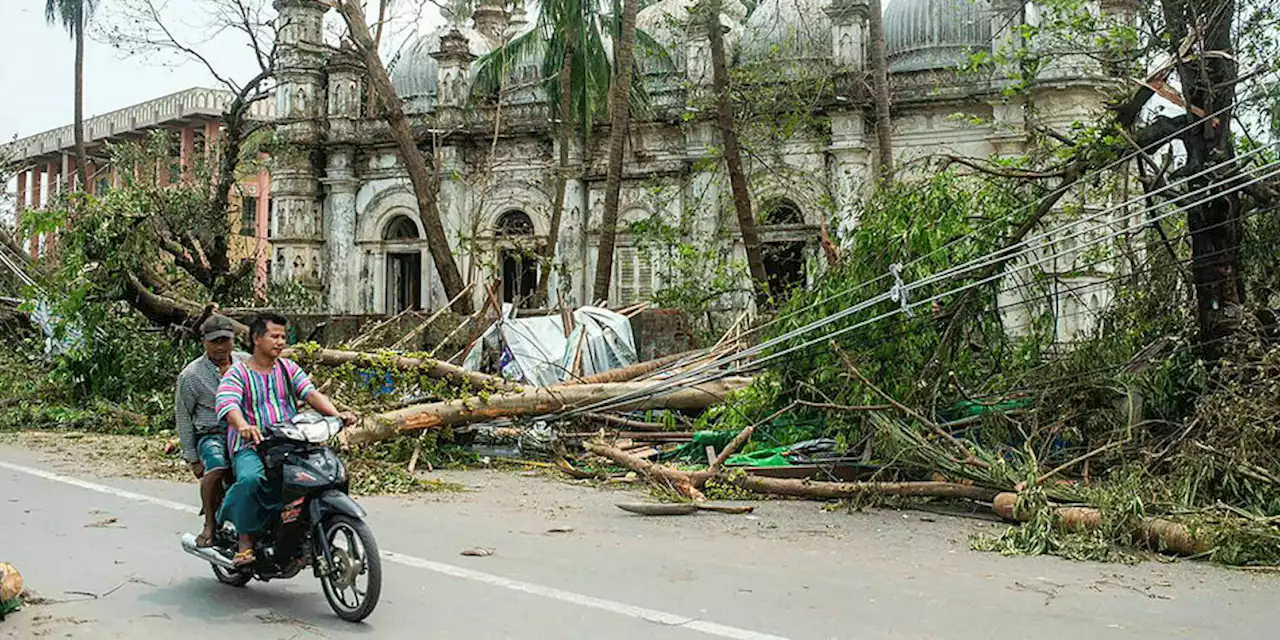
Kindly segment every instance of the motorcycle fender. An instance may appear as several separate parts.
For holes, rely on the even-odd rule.
[[[328,514],[335,513],[344,515],[363,520],[368,513],[350,497],[341,491],[329,489],[310,502],[312,522],[319,525]]]

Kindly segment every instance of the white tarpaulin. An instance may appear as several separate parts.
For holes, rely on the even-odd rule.
[[[506,378],[540,386],[549,386],[569,379],[577,362],[577,375],[586,376],[634,364],[637,358],[630,322],[627,317],[607,309],[583,306],[572,313],[573,328],[566,337],[561,314],[523,318],[510,318],[511,305],[503,304],[503,320],[490,327],[464,359],[463,369],[478,371],[484,360],[484,354],[502,350],[498,362],[501,373]]]

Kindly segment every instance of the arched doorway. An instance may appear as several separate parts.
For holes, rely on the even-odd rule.
[[[789,200],[781,199],[771,203],[763,209],[761,217],[762,254],[770,295],[776,301],[786,297],[790,291],[805,284],[806,225],[799,207]]]
[[[502,302],[523,306],[531,301],[536,291],[538,274],[538,257],[533,249],[534,227],[531,218],[524,211],[512,210],[500,215],[494,230],[494,235],[498,242],[499,273],[502,285]]]
[[[416,223],[406,215],[400,215],[395,218],[385,227],[382,236],[386,249],[386,306],[388,315],[395,315],[407,310],[417,310],[422,308],[421,292],[422,288],[422,268],[421,251],[415,247],[421,239]]]

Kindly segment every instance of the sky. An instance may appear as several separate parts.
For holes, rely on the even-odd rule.
[[[42,0],[21,0],[21,5],[8,7],[0,24],[0,58],[5,61],[0,68],[0,85],[9,89],[0,103],[0,140],[6,141],[71,124],[74,110],[74,42],[63,28],[46,25]],[[124,59],[108,45],[87,38],[85,57],[85,90],[84,105],[86,118],[195,86],[213,86],[212,76],[200,66],[189,64],[178,67],[160,66],[158,60]],[[251,59],[221,46],[209,46],[210,54],[217,64],[242,77],[253,70]],[[103,0],[101,12],[110,12],[111,0]],[[200,16],[182,16],[193,22]],[[17,5],[19,0],[10,0],[6,4]],[[184,23],[183,31],[194,34]]]
[[[0,143],[73,123],[74,62],[74,42],[63,28],[46,25],[43,12],[44,0],[4,0],[4,17],[0,24],[0,83],[7,91],[0,103]],[[92,32],[86,41],[84,110],[88,118],[196,86],[219,87],[211,74],[199,62],[179,61],[172,56],[124,57]],[[220,74],[243,80],[254,76],[257,67],[242,35],[225,34],[209,39],[211,16],[199,6],[207,0],[158,0],[156,4],[164,4],[170,28],[209,59]],[[412,36],[411,32],[440,23],[438,13],[430,7],[421,12],[414,10],[395,30],[396,42]],[[119,0],[100,0],[96,20],[105,25],[119,18]],[[415,0],[399,0],[399,4],[410,6]]]

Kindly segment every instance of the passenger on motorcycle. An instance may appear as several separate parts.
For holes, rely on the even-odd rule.
[[[197,538],[197,547],[210,546],[215,528],[215,520],[221,499],[222,481],[229,464],[226,449],[226,426],[215,413],[216,395],[222,376],[234,363],[247,359],[250,355],[233,349],[234,331],[232,321],[225,316],[214,314],[201,324],[200,331],[205,353],[188,364],[178,376],[175,398],[175,422],[183,456],[200,482],[200,493],[205,521],[203,531]]]
[[[296,363],[280,357],[286,346],[287,319],[274,314],[261,314],[250,324],[252,355],[249,359],[231,366],[222,378],[217,395],[217,415],[230,425],[226,435],[228,450],[231,454],[236,481],[228,490],[218,518],[232,522],[239,536],[237,553],[233,561],[238,567],[254,563],[253,536],[266,530],[269,518],[279,511],[277,488],[267,486],[264,465],[254,447],[263,440],[260,426],[283,423],[297,414],[297,401],[302,400],[324,416],[340,416],[348,425],[356,421],[353,414],[339,412],[330,400],[315,387],[308,376]]]

